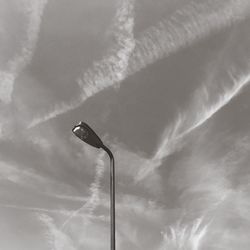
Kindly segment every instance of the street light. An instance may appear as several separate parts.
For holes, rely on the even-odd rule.
[[[115,250],[115,198],[115,166],[114,157],[112,153],[108,147],[106,147],[98,136],[86,123],[82,122],[79,123],[79,124],[73,127],[72,132],[80,139],[86,143],[92,146],[97,148],[101,148],[106,151],[106,152],[109,156],[110,160],[110,214],[111,224],[110,222],[111,228],[111,239],[110,237],[111,243],[111,250]]]

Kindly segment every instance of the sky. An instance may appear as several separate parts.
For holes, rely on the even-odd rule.
[[[103,151],[85,144],[72,134],[71,130],[80,120],[88,123],[114,153],[116,165],[116,245],[118,250],[248,250],[250,243],[250,153],[250,113],[250,0],[90,0],[75,1],[57,0],[0,0],[0,221],[0,250],[102,250],[110,248],[109,187],[109,158]]]

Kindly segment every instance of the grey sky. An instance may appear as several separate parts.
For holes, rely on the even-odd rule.
[[[72,135],[71,127],[81,120],[89,123],[112,149],[115,155],[117,164],[117,249],[146,250],[205,250],[219,249],[228,250],[249,250],[250,214],[249,183],[250,179],[249,162],[250,137],[249,132],[249,95],[250,69],[249,26],[250,4],[248,0],[221,1],[211,0],[178,1],[122,0],[47,1],[43,0],[0,0],[0,220],[0,248],[8,250],[78,250],[82,249],[100,250],[109,248],[109,186],[108,157],[97,150],[84,144]]]

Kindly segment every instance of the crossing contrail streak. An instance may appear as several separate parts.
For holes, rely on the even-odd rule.
[[[220,79],[216,74],[204,84],[196,91],[194,99],[186,113],[180,115],[172,127],[166,129],[163,135],[163,139],[150,163],[142,167],[136,178],[137,181],[144,179],[149,174],[161,165],[163,159],[175,151],[181,146],[186,135],[187,135],[203,124],[215,114],[223,107],[229,103],[233,98],[239,94],[244,87],[250,83],[250,65],[245,55],[238,54],[242,64],[240,68],[234,62],[228,65],[229,70],[226,70],[226,77]],[[214,88],[213,82],[221,82],[218,86],[218,90]],[[220,92],[216,93],[215,94],[215,90]],[[245,65],[243,70],[243,64]],[[213,75],[213,72],[209,73]]]
[[[170,17],[159,23],[155,26],[148,29],[135,41],[132,35],[133,20],[132,15],[128,15],[127,23],[128,29],[131,32],[127,39],[123,39],[125,47],[118,54],[126,51],[126,60],[117,59],[117,54],[115,53],[94,65],[91,69],[87,71],[79,82],[82,87],[82,96],[70,103],[64,103],[56,106],[53,111],[42,117],[36,118],[30,123],[29,128],[33,127],[48,120],[78,107],[88,98],[102,90],[110,86],[115,86],[127,77],[135,73],[158,60],[167,56],[177,51],[182,48],[189,46],[193,43],[208,36],[213,32],[217,32],[223,28],[230,26],[233,23],[245,18],[249,11],[249,0],[237,0],[223,1],[212,0],[201,3],[194,0],[177,11]]]
[[[134,39],[133,35],[134,21],[134,0],[120,0],[118,9],[115,18],[114,18],[116,26],[114,32],[117,41],[116,46],[113,53],[102,60],[102,61],[95,63],[93,69],[88,70],[82,77],[78,82],[80,86],[83,90],[83,94],[81,98],[81,102],[107,86],[113,78],[118,84],[123,78],[126,73],[131,52],[133,51],[134,47]],[[72,213],[69,217],[62,225],[62,231],[72,219],[83,210],[86,210],[89,215],[92,215],[96,207],[99,203],[99,196],[100,180],[103,175],[104,171],[104,163],[103,161],[104,153],[101,153],[97,164],[95,179],[90,188],[91,195],[89,200],[81,207],[77,210]]]
[[[54,219],[51,217],[45,214],[38,214],[37,216],[40,222],[42,222],[46,227],[45,236],[46,234],[47,242],[51,248],[51,249],[56,250],[61,250],[65,249],[70,250],[77,250],[78,248],[79,247],[75,247],[75,244],[71,237],[65,234],[55,223]]]
[[[110,86],[114,85],[114,83],[118,84],[126,77],[129,59],[133,50],[135,46],[135,42],[133,33],[134,25],[134,0],[119,0],[118,3],[119,4],[117,12],[114,19],[114,31],[113,31],[116,41],[113,48],[108,55],[101,60],[94,63],[93,67],[88,70],[82,75],[81,75],[77,81],[81,89],[81,95],[70,103],[63,103],[55,106],[54,110],[43,117],[35,118],[29,126],[29,128],[33,127],[42,122],[44,122],[56,116],[76,108],[82,104],[85,100],[104,89]]]
[[[43,12],[48,0],[24,0],[24,7],[28,17],[27,37],[23,44],[20,53],[18,54],[12,59],[7,63],[7,69],[0,72],[0,99],[2,102],[7,104],[11,102],[12,98],[12,94],[14,86],[15,81],[18,75],[23,71],[27,64],[29,64],[32,58],[38,39]]]
[[[6,163],[2,161],[0,161],[0,179],[7,180],[16,185],[18,184],[22,187],[28,187],[32,189],[30,190],[33,190],[35,194],[37,194],[51,198],[64,200],[67,201],[75,201],[82,202],[87,201],[87,197],[82,197],[71,195],[65,195],[67,194],[62,195],[61,192],[62,188],[67,189],[71,188],[71,186],[49,178],[49,177],[44,176],[32,171],[24,169],[22,169],[17,166]],[[59,188],[60,192],[61,193],[58,193],[50,192],[39,189],[40,186],[44,186],[45,185],[48,187],[52,190]]]
[[[241,91],[244,86],[250,82],[250,74],[243,76],[242,77],[238,82],[236,79],[233,79],[239,83],[234,85],[231,90],[225,93],[220,96],[218,102],[206,110],[203,111],[200,119],[195,122],[192,126],[182,133],[175,137],[175,140],[178,140],[182,138],[200,126],[204,123],[223,107],[227,104]],[[165,148],[168,143],[166,140],[162,145],[161,149],[157,151],[157,152],[154,157],[156,159],[160,159],[164,157],[165,153],[163,153],[162,149]]]
[[[100,187],[100,182],[102,177],[104,173],[104,164],[105,166],[103,159],[105,153],[103,152],[101,152],[97,162],[96,171],[95,177],[93,183],[91,184],[90,191],[91,194],[89,199],[85,202],[83,206],[71,213],[70,215],[65,221],[62,225],[62,231],[72,219],[82,211],[86,211],[84,212],[90,217],[92,216],[95,209],[98,205],[100,201],[99,193]]]

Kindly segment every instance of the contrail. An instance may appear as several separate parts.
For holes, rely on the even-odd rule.
[[[45,214],[38,214],[37,216],[40,222],[41,221],[46,227],[46,234],[45,234],[48,241],[50,247],[54,250],[60,250],[64,249],[71,250],[77,250],[74,243],[72,239],[57,227],[54,220],[49,216]]]
[[[83,91],[82,96],[82,101],[90,97],[104,89],[114,84],[114,83],[118,84],[124,79],[126,75],[130,56],[133,51],[135,46],[135,42],[133,33],[134,25],[134,0],[120,0],[120,7],[119,7],[114,20],[115,25],[114,30],[116,41],[115,47],[112,50],[112,54],[100,61],[95,63],[92,69],[90,69],[81,76],[78,82],[81,87]]]
[[[88,70],[82,75],[81,75],[77,81],[81,89],[81,95],[69,104],[61,103],[63,104],[56,105],[53,111],[43,117],[36,118],[30,123],[29,128],[31,128],[56,116],[76,108],[82,104],[85,100],[102,90],[106,88],[115,84],[119,84],[126,76],[130,56],[135,46],[135,42],[133,33],[134,25],[134,0],[119,0],[118,2],[119,4],[118,9],[113,22],[115,24],[113,32],[116,40],[115,44],[113,48],[108,55],[98,62],[94,63],[93,67]]]
[[[127,77],[135,73],[158,60],[167,56],[177,51],[182,48],[189,46],[193,43],[208,36],[213,32],[217,32],[223,28],[230,26],[233,23],[245,18],[249,11],[249,0],[237,0],[223,1],[211,0],[204,3],[194,1],[190,3],[183,8],[178,10],[169,18],[148,29],[135,41],[131,34],[123,44],[128,47],[121,50],[125,52],[127,60],[122,60],[120,56],[118,61],[116,53],[95,64],[92,69],[87,71],[79,82],[83,88],[82,96],[68,104],[64,103],[56,106],[53,111],[42,117],[34,119],[28,127],[28,129],[48,120],[78,107],[89,97],[110,86],[115,86]],[[127,20],[127,25],[132,35],[133,20],[132,13]],[[118,71],[123,68],[124,70]]]
[[[51,209],[39,207],[28,206],[16,205],[10,204],[6,204],[0,203],[0,207],[4,208],[20,210],[35,212],[40,212],[52,214],[58,215],[62,215],[67,217],[71,215],[74,210],[58,209]],[[93,218],[101,220],[101,221],[105,221],[106,219],[102,216],[96,216],[88,214],[87,216],[90,218]],[[84,214],[76,214],[75,217],[83,218],[84,216]]]
[[[34,212],[44,212],[49,213],[60,214],[65,216],[69,216],[72,212],[73,211],[67,210],[51,209],[37,207],[23,206],[19,205],[3,204],[0,203],[0,207],[13,209],[29,211]]]
[[[22,48],[19,54],[12,59],[7,63],[7,70],[0,72],[0,83],[1,81],[0,90],[0,99],[2,102],[7,104],[11,102],[12,98],[12,94],[14,86],[14,83],[17,77],[30,62],[37,43],[43,12],[48,0],[24,0],[25,6],[25,12],[27,13],[28,17],[27,37],[23,44]]]
[[[103,152],[101,152],[99,157],[97,161],[96,172],[94,180],[92,184],[91,183],[90,192],[91,194],[89,199],[85,202],[83,206],[73,212],[65,221],[62,225],[61,229],[63,230],[71,220],[73,218],[77,215],[82,211],[85,211],[88,216],[88,217],[92,216],[95,209],[98,205],[100,201],[99,192],[100,186],[100,182],[102,177],[104,173],[104,168],[105,162],[104,164],[103,158],[105,153]]]
[[[204,2],[198,1],[193,1],[183,8],[178,10],[169,18],[162,21],[157,25],[146,30],[136,42],[135,52],[132,54],[128,70],[129,74],[133,74],[158,60],[163,58],[183,48],[187,47],[196,42],[209,36],[213,32],[219,31],[223,28],[227,27],[238,21],[244,19],[249,12],[250,4],[248,0],[237,0],[223,1],[212,0]]]
[[[136,178],[136,181],[140,181],[145,178],[149,174],[161,165],[163,159],[178,149],[178,147],[181,147],[182,139],[191,132],[203,124],[209,119],[223,107],[229,103],[237,94],[239,94],[242,89],[245,85],[249,84],[250,80],[250,74],[240,76],[240,79],[234,79],[234,86],[230,89],[223,93],[219,97],[218,102],[212,105],[202,112],[201,113],[201,117],[197,120],[195,120],[193,125],[181,133],[177,134],[179,129],[182,124],[182,118],[179,118],[173,129],[168,130],[165,132],[164,139],[153,157],[150,163],[144,166],[139,172]]]
[[[34,193],[37,194],[47,197],[56,199],[66,201],[82,202],[86,202],[87,201],[87,197],[78,196],[72,195],[64,195],[56,193],[51,193],[43,191],[38,190],[34,190]],[[44,182],[46,183],[45,185],[48,183]]]
[[[52,192],[51,194],[44,192],[41,191],[38,193],[48,197],[59,199],[66,201],[85,202],[87,201],[87,198],[79,196],[67,195],[53,194]],[[35,191],[36,193],[39,191]]]
[[[234,79],[234,86],[229,90],[225,93],[222,94],[219,98],[218,102],[210,107],[206,110],[203,110],[202,114],[199,120],[196,121],[192,126],[182,133],[175,137],[175,140],[178,140],[182,138],[200,126],[204,123],[209,119],[223,107],[229,103],[235,96],[237,96],[245,85],[249,84],[250,80],[250,74],[247,75],[243,76],[242,75],[241,79]],[[165,147],[168,143],[168,140],[163,142],[162,146],[160,148],[156,153],[154,157],[154,159],[161,159],[166,156],[165,155],[164,151],[163,153]],[[232,78],[233,80],[233,76],[231,76]],[[230,71],[229,74],[231,73]]]
[[[233,54],[232,62],[227,64],[227,69],[221,69],[218,73],[216,67],[213,71],[209,72],[210,75],[203,85],[195,91],[194,99],[186,113],[180,115],[174,124],[169,128],[167,128],[163,134],[163,139],[151,162],[142,168],[136,178],[137,181],[144,179],[146,176],[161,165],[163,159],[175,151],[182,146],[183,140],[184,137],[203,124],[215,114],[223,107],[229,103],[234,97],[238,95],[241,91],[250,81],[250,75],[249,71],[250,69],[249,58],[241,52],[237,54]],[[220,65],[224,65],[225,63],[222,59],[228,54],[228,50],[234,49],[234,47],[230,46],[225,48],[222,52]],[[216,82],[220,83],[217,85],[212,85]],[[236,37],[240,36],[236,32]],[[237,39],[235,44],[239,43]],[[248,50],[248,47],[244,48]],[[237,63],[234,62],[234,58]]]
[[[52,189],[58,186],[62,188],[63,187],[67,187],[67,188],[71,187],[51,179],[38,174],[35,172],[24,169],[20,170],[21,169],[17,167],[4,162],[0,161],[0,180],[2,179],[7,180],[15,184],[19,184],[22,187],[32,187],[34,192],[34,193],[53,198],[71,201],[77,201],[82,202],[87,201],[87,197],[82,197],[64,194],[64,195],[42,191],[38,188],[37,187],[38,184],[41,185],[51,186]]]

